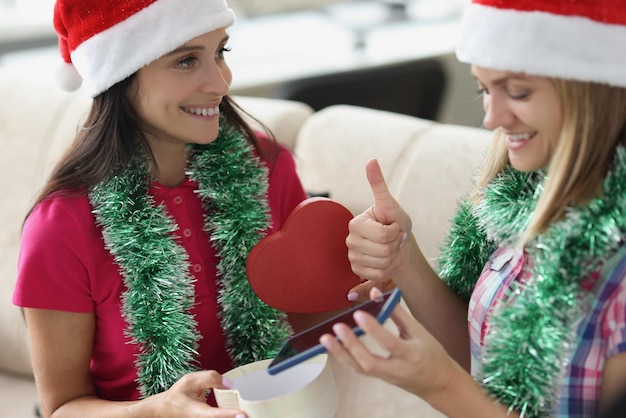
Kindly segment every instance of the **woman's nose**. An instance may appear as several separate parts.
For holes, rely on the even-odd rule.
[[[485,113],[483,121],[483,125],[486,129],[493,130],[500,127],[507,127],[512,123],[515,117],[513,113],[507,104],[506,99],[497,95],[491,94],[483,96],[483,102]]]
[[[227,95],[230,89],[231,75],[229,68],[216,63],[208,66],[208,67],[204,72],[202,89],[208,92],[223,96]]]

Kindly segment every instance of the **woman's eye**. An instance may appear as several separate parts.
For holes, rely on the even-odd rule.
[[[489,94],[489,90],[487,88],[483,87],[479,87],[477,90],[477,94],[480,95],[487,95]]]
[[[186,68],[188,68],[192,66],[196,59],[195,57],[191,56],[187,57],[186,57],[178,61],[178,66]]]
[[[511,99],[517,100],[521,100],[525,99],[530,95],[530,91],[525,90],[523,91],[509,91],[508,94]]]
[[[232,48],[227,46],[223,46],[218,50],[217,57],[222,58],[223,58],[225,53],[228,52],[230,52]]]

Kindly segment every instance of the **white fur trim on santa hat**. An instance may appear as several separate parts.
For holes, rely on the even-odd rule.
[[[545,12],[502,9],[472,3],[467,8],[463,17],[461,34],[456,53],[459,61],[489,68],[559,78],[602,83],[617,86],[626,87],[626,26],[622,25],[601,23],[587,18],[554,14]]]
[[[178,0],[158,0],[119,23],[93,36],[78,46],[71,54],[72,61],[78,72],[82,76],[84,90],[90,97],[94,97],[126,78],[141,68],[192,39],[213,30],[232,25],[235,19],[234,12],[229,8],[224,0],[188,0],[182,3]]]

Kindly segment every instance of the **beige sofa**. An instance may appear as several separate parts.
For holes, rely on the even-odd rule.
[[[373,157],[378,158],[392,191],[413,217],[416,235],[427,257],[435,257],[458,198],[470,187],[472,175],[480,161],[489,136],[485,131],[473,128],[446,125],[391,113],[347,106],[334,106],[315,113],[304,104],[279,100],[239,97],[240,103],[269,126],[280,140],[293,150],[302,180],[307,190],[316,193],[326,193],[356,214],[373,204],[364,171],[364,162]],[[54,161],[67,145],[89,102],[80,92],[70,94],[59,90],[51,79],[43,79],[9,68],[0,68],[0,166],[2,183],[0,265],[0,417],[23,418],[33,417],[36,394],[29,360],[26,331],[19,311],[10,301],[15,278],[20,229],[24,214]],[[385,383],[360,376],[333,362],[340,398],[338,418],[396,416],[441,417],[423,401]]]

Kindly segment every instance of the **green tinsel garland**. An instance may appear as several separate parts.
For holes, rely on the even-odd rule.
[[[128,324],[126,332],[141,352],[136,361],[140,394],[145,397],[164,391],[185,374],[198,369],[197,349],[200,336],[196,328],[197,324],[190,311],[194,303],[194,279],[189,273],[188,256],[183,247],[174,240],[172,234],[179,228],[162,205],[156,206],[152,197],[147,194],[150,183],[150,169],[141,156],[137,156],[121,175],[115,176],[92,187],[88,195],[97,221],[102,227],[105,244],[119,266],[127,290],[123,295],[122,313]],[[291,331],[284,314],[263,303],[250,288],[245,271],[246,256],[269,226],[269,210],[266,198],[267,184],[267,170],[243,136],[222,118],[218,138],[211,144],[190,146],[190,168],[188,176],[199,183],[198,192],[206,208],[205,229],[209,234],[220,261],[218,267],[220,295],[218,299],[222,324],[227,340],[227,349],[235,366],[274,356],[281,344]]]
[[[286,315],[270,307],[260,300],[249,284],[246,273],[246,258],[269,224],[269,207],[266,200],[267,186],[267,169],[253,154],[252,148],[233,128],[225,129],[222,138],[213,144],[220,145],[209,152],[204,151],[207,147],[193,146],[189,177],[200,183],[198,192],[207,207],[205,214],[205,229],[209,234],[219,257],[218,272],[221,278],[220,297],[222,325],[226,332],[229,354],[236,366],[272,357],[277,353],[282,343],[291,331],[286,320]],[[226,121],[222,121],[220,127],[227,127]]]
[[[459,206],[451,223],[450,230],[438,258],[439,274],[442,279],[455,278],[447,281],[448,286],[465,301],[469,301],[475,285],[478,278],[491,253],[495,249],[495,245],[487,240],[485,232],[479,228],[476,222],[472,204],[468,201],[462,201]]]
[[[581,295],[579,281],[595,271],[623,245],[626,239],[626,149],[618,147],[612,167],[603,184],[603,195],[594,199],[583,207],[569,208],[563,220],[552,225],[525,248],[532,267],[533,279],[524,286],[515,283],[510,293],[515,302],[502,305],[490,318],[490,332],[485,339],[480,380],[486,390],[503,403],[527,417],[549,417],[554,408],[574,339],[576,322],[586,311],[588,302]],[[466,270],[469,265],[452,265],[462,260],[473,262],[480,261],[481,269],[492,248],[503,245],[515,245],[519,235],[528,225],[546,179],[543,173],[524,173],[508,168],[486,188],[483,199],[471,216],[468,202],[454,220],[455,224],[447,242],[448,248],[440,257],[442,279],[466,298],[478,279],[475,269],[470,277]],[[480,244],[472,243],[473,237],[483,237]],[[470,238],[464,236],[469,230]]]

